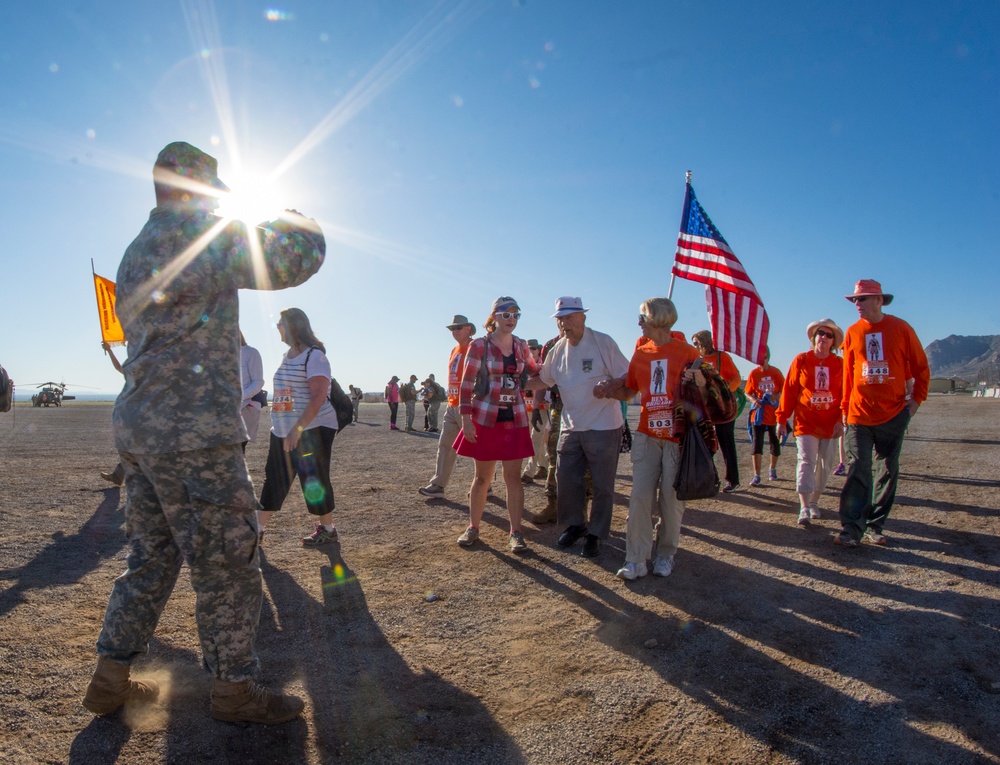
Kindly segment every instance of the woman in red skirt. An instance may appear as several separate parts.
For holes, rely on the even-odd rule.
[[[475,473],[470,492],[470,525],[457,541],[460,546],[471,546],[477,541],[488,490],[494,475],[496,462],[500,460],[506,489],[506,501],[511,527],[509,542],[511,552],[527,551],[521,530],[521,520],[524,503],[524,491],[520,476],[523,460],[534,455],[528,418],[522,391],[523,374],[538,374],[539,368],[525,342],[513,334],[520,316],[519,308],[514,298],[503,296],[494,301],[491,313],[484,326],[488,335],[472,342],[468,348],[460,392],[460,409],[463,427],[454,443],[457,454],[475,459]]]

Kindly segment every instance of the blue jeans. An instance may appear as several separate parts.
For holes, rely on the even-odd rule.
[[[612,430],[565,431],[560,435],[557,451],[556,479],[557,483],[557,514],[559,523],[563,525],[588,526],[588,532],[604,540],[609,536],[613,509],[614,487],[620,451],[622,431],[620,427]],[[591,470],[593,486],[593,497],[589,522],[585,516],[586,500],[585,472],[587,467]]]
[[[860,539],[868,527],[880,534],[894,502],[899,472],[899,458],[910,417],[908,408],[904,408],[898,415],[884,423],[872,426],[849,424],[844,436],[850,464],[840,499],[840,519],[844,529],[856,539]],[[873,451],[875,472],[873,477]]]

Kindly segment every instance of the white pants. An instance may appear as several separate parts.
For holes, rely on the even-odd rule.
[[[817,503],[827,485],[828,479],[838,460],[836,445],[838,439],[821,439],[814,436],[802,435],[796,437],[797,449],[797,492],[804,497],[807,504]]]

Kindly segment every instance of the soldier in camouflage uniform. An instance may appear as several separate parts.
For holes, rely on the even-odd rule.
[[[114,583],[97,647],[99,664],[82,703],[97,715],[110,714],[128,702],[150,702],[159,694],[155,684],[129,678],[129,663],[146,650],[183,563],[187,563],[196,597],[196,616],[204,664],[213,676],[211,714],[217,719],[240,722],[281,723],[299,716],[302,700],[269,692],[252,681],[258,666],[254,646],[262,597],[255,517],[258,508],[240,445],[248,437],[240,415],[241,392],[237,289],[282,289],[303,283],[319,269],[325,257],[325,240],[314,222],[292,213],[248,232],[243,224],[214,216],[219,193],[228,190],[218,178],[216,160],[187,143],[171,143],[160,152],[153,170],[157,204],[139,235],[127,249],[117,274],[117,309],[128,344],[124,388],[113,409],[113,432],[125,471],[127,495],[126,526],[130,547],[127,570]],[[260,248],[250,248],[248,237],[258,237]]]

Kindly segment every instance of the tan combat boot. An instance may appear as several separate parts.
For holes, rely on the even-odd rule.
[[[211,716],[215,719],[230,722],[241,722],[267,724],[277,724],[287,722],[299,716],[304,707],[304,702],[296,696],[271,693],[262,686],[249,680],[240,682],[230,682],[214,679],[212,691]]]
[[[85,695],[83,706],[95,715],[102,716],[111,714],[127,703],[149,704],[158,698],[159,689],[156,683],[151,681],[135,681],[130,679],[130,666],[101,656],[98,661],[97,667]]]
[[[536,525],[539,525],[556,522],[557,518],[557,501],[555,497],[548,497],[547,506],[539,513],[528,512],[528,520]]]

